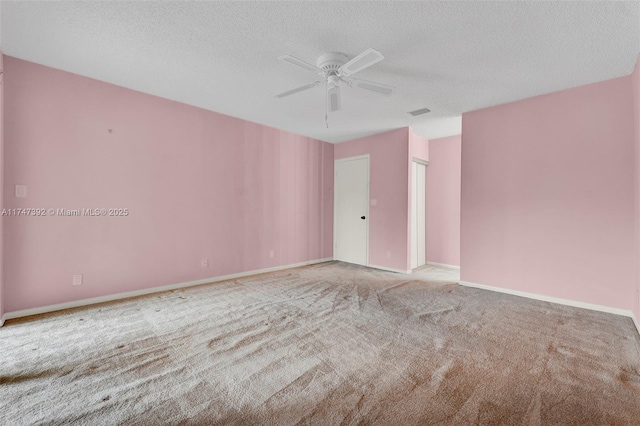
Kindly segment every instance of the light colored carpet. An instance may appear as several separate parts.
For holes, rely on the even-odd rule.
[[[337,262],[328,263],[7,322],[0,330],[0,423],[8,425],[34,424],[143,425],[174,424],[394,424],[569,425],[640,424],[640,340],[629,318],[524,299],[456,285],[457,272],[429,266],[409,277]]]

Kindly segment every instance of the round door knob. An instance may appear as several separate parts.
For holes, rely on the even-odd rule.
[[[363,220],[367,218],[365,216],[361,216],[361,220],[362,218]]]

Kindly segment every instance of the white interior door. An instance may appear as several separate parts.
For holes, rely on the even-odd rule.
[[[334,191],[335,195],[334,234],[334,258],[341,261],[368,266],[368,226],[369,220],[368,216],[369,196],[369,156],[362,156],[336,160],[335,165]]]
[[[411,269],[417,268],[426,264],[426,165],[414,161],[412,164],[412,204],[411,209],[412,213],[411,252]]]

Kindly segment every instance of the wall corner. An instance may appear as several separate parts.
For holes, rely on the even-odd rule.
[[[634,184],[634,258],[634,274],[633,279],[634,283],[633,306],[634,319],[637,327],[640,319],[640,54],[636,60],[636,64],[631,75],[631,87],[633,103],[633,122],[634,126],[633,133],[633,150],[634,154],[633,158]]]

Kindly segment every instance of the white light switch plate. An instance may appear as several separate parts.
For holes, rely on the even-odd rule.
[[[26,185],[15,185],[15,197],[23,198],[27,196],[27,189]]]
[[[77,275],[73,275],[72,285],[75,286],[77,286],[82,285],[83,279],[83,275],[81,274],[75,274]]]

